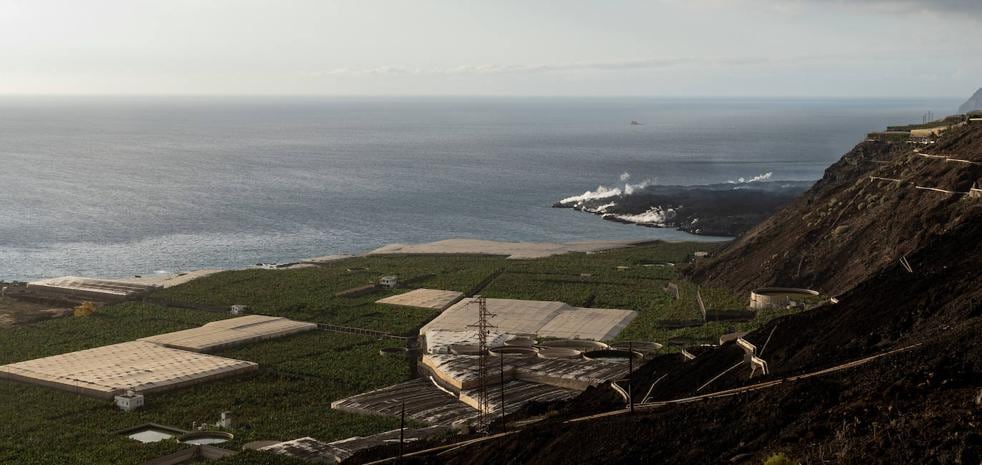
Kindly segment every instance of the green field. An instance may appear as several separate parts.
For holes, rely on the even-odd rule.
[[[226,446],[237,449],[245,442],[263,439],[287,440],[309,435],[329,440],[378,432],[399,426],[397,420],[348,414],[329,409],[332,400],[409,379],[409,365],[405,360],[378,355],[381,347],[402,344],[397,341],[381,341],[368,337],[316,331],[218,353],[218,355],[259,362],[260,370],[256,373],[148,396],[145,408],[132,412],[118,411],[112,403],[36,386],[0,381],[0,463],[35,464],[137,463],[183,447],[175,443],[144,445],[111,432],[151,421],[190,430],[193,423],[215,422],[224,409],[234,412],[240,426],[235,430],[236,439]],[[126,304],[104,309],[92,317],[62,319],[0,332],[5,363],[128,340],[145,335],[196,326],[215,317],[210,313]],[[46,348],[45,340],[56,343]]]
[[[248,270],[223,272],[156,293],[151,297],[181,303],[227,307],[234,304],[248,305],[254,312],[292,318],[300,320],[379,330],[397,334],[413,334],[423,324],[437,315],[433,310],[402,308],[395,312],[391,306],[374,304],[377,300],[406,290],[382,290],[355,297],[335,297],[336,293],[370,283],[385,275],[397,275],[406,286],[454,290],[467,292],[506,264],[504,257],[472,256],[372,256],[354,258],[332,262],[320,267],[285,270]]]
[[[668,330],[659,328],[659,321],[698,319],[694,285],[679,277],[693,251],[711,250],[715,245],[659,242],[632,248],[592,254],[577,253],[532,260],[515,260],[486,256],[376,256],[345,259],[318,267],[289,270],[248,270],[223,272],[152,294],[151,300],[169,302],[172,306],[126,303],[105,307],[93,316],[55,319],[0,330],[0,363],[9,363],[109,344],[191,327],[229,316],[225,313],[174,307],[184,305],[227,307],[233,304],[249,305],[253,312],[410,335],[436,315],[435,311],[374,304],[378,299],[416,287],[458,290],[467,293],[486,283],[481,293],[489,297],[559,300],[578,306],[634,309],[641,314],[618,339],[664,341],[675,338],[709,343],[725,332],[758,326],[781,312],[764,313],[748,323],[711,323],[702,327]],[[148,396],[146,407],[126,414],[106,402],[35,386],[0,381],[0,463],[44,464],[107,463],[134,464],[182,447],[173,441],[146,446],[111,432],[143,423],[154,422],[189,429],[194,422],[216,422],[221,411],[231,410],[237,417],[236,439],[225,446],[235,449],[252,440],[285,440],[308,436],[327,441],[380,432],[398,426],[395,419],[346,414],[330,410],[330,401],[411,378],[409,361],[379,356],[378,349],[402,342],[318,331],[244,346],[216,354],[260,363],[257,373]],[[398,275],[404,289],[376,291],[355,297],[336,297],[337,292],[360,286],[390,274]],[[707,307],[730,309],[743,307],[747,298],[725,290],[701,288]],[[287,459],[244,453],[219,463],[298,463]],[[683,298],[674,301],[662,289],[668,281],[679,284]]]

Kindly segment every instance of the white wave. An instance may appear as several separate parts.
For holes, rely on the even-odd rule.
[[[642,213],[636,214],[610,215],[620,220],[636,224],[657,225],[663,225],[674,219],[676,215],[676,211],[671,208],[665,209],[655,206]]]
[[[630,178],[630,173],[626,172],[620,175],[620,178],[621,182],[627,182]]]

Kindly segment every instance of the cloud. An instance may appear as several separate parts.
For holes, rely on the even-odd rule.
[[[425,68],[406,66],[384,66],[365,68],[341,68],[311,73],[315,76],[353,76],[420,75],[490,75],[516,73],[545,73],[559,71],[592,70],[624,70],[668,67],[707,61],[703,60],[676,58],[652,58],[648,59],[605,62],[583,62],[528,64],[513,64],[503,65],[499,64],[465,65],[443,68]]]
[[[734,57],[690,57],[684,58],[668,57],[615,61],[524,64],[504,64],[465,65],[442,68],[428,68],[392,65],[364,68],[350,68],[346,67],[308,73],[312,77],[417,76],[469,76],[515,74],[528,74],[573,71],[589,71],[612,72],[628,70],[656,69],[692,65],[752,66],[756,65],[812,63],[845,58],[867,59],[863,56],[855,55],[808,55],[784,57],[758,56]]]
[[[818,4],[832,4],[869,9],[880,12],[893,13],[931,13],[962,16],[969,15],[982,20],[982,1],[977,0],[849,0],[798,0]]]

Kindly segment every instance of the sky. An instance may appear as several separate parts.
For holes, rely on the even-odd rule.
[[[0,94],[411,95],[622,96],[698,97],[967,97],[982,84],[982,0],[436,0],[0,0]]]

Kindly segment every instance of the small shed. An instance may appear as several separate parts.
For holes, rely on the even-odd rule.
[[[234,429],[234,422],[232,413],[229,411],[223,411],[220,415],[220,419],[216,426],[220,428],[227,429]]]
[[[378,286],[384,288],[389,288],[389,289],[397,287],[398,281],[397,276],[393,275],[385,276],[380,278],[378,282]]]
[[[680,290],[677,284],[670,282],[662,289],[667,293],[674,299],[677,300],[681,298]]]
[[[122,411],[131,411],[139,408],[144,405],[144,396],[131,390],[129,390],[123,394],[115,396],[115,403]]]

